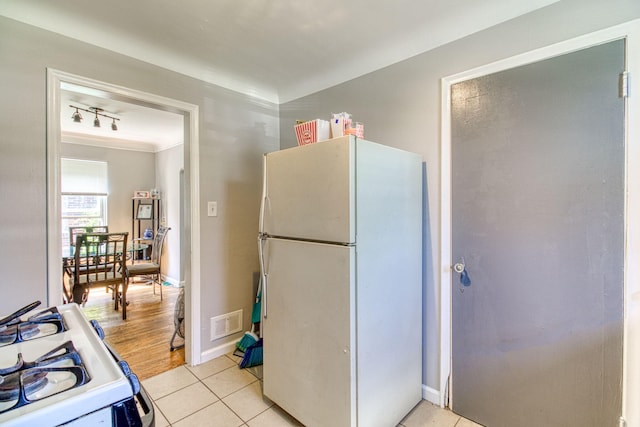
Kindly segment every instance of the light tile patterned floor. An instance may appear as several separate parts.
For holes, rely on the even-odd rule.
[[[262,367],[238,369],[239,358],[229,354],[195,367],[182,366],[143,381],[143,386],[154,402],[156,427],[238,427],[242,426],[255,427],[279,427],[302,426],[298,422],[262,395]],[[451,412],[435,406],[423,400],[402,421],[399,426],[406,427],[478,427],[480,426]]]

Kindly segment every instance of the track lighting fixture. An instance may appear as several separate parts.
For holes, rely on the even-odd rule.
[[[120,121],[120,119],[103,113],[104,109],[97,107],[90,107],[87,109],[72,105],[68,106],[75,109],[75,111],[71,117],[73,121],[77,123],[82,122],[83,118],[79,111],[80,110],[90,113],[95,114],[94,123],[93,121],[94,127],[102,127],[98,116],[106,117],[107,118],[112,119],[111,129],[116,132],[118,129],[116,122],[116,120]]]
[[[83,119],[81,114],[79,112],[77,107],[75,107],[76,109],[72,116],[73,121],[77,123],[80,123],[82,120]]]

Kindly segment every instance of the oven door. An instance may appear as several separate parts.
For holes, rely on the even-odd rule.
[[[132,385],[133,393],[132,397],[115,404],[111,405],[111,410],[114,427],[155,427],[155,422],[154,411],[152,401],[147,394],[136,375],[130,369],[128,365],[112,347],[107,342],[103,341],[104,344],[121,368]],[[92,426],[97,424],[91,424]]]
[[[142,386],[137,376],[130,370],[129,366],[116,351],[104,339],[104,331],[97,321],[91,319],[90,323],[104,345],[130,382],[133,391],[131,397],[111,405],[107,409],[112,420],[103,425],[110,425],[117,427],[155,427],[155,419],[153,405],[151,400]],[[83,419],[94,415],[98,417],[101,411],[95,411],[97,412],[78,419],[79,424],[68,424],[73,427],[102,425],[95,423],[93,419],[86,425]],[[100,417],[94,420],[102,422]]]

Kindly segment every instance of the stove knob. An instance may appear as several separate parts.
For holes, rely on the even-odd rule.
[[[140,382],[137,376],[138,375],[132,374],[128,376],[129,381],[131,384],[133,390],[133,394],[136,395],[140,392],[141,387]]]
[[[125,376],[129,377],[132,373],[132,372],[127,362],[123,360],[121,360],[117,362]]]
[[[102,341],[103,340],[104,340],[105,335],[104,332],[102,328],[97,321],[98,320],[91,320],[90,322],[96,332]]]
[[[138,394],[141,387],[140,382],[138,378],[131,370],[127,362],[122,360],[118,362],[118,366],[119,365],[122,371],[129,381],[131,385],[133,390],[133,394]]]

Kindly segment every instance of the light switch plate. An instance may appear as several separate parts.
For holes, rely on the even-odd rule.
[[[217,201],[209,201],[207,206],[208,208],[208,216],[212,217],[216,217],[217,215]]]

